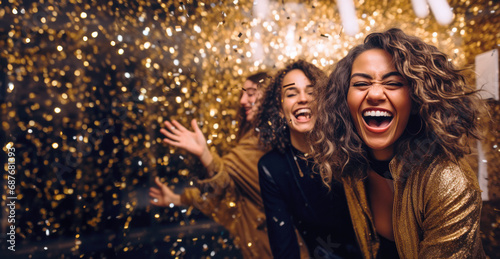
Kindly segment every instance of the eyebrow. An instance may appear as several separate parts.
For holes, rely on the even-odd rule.
[[[282,90],[285,92],[289,90],[297,90],[297,87],[293,87],[285,89],[283,86]],[[310,85],[306,85],[306,88],[313,88],[313,85],[309,84]],[[295,83],[290,83],[292,84],[285,85],[288,86],[295,85]]]
[[[383,75],[382,78],[383,79],[385,79],[391,76],[398,76],[402,77],[400,73],[396,71],[393,71]],[[369,79],[373,79],[370,75],[363,73],[356,73],[351,76],[351,79],[356,76],[358,76],[363,77]]]
[[[281,88],[283,89],[289,86],[295,85],[295,83],[291,83],[286,85],[285,85]],[[307,85],[305,86],[307,87],[313,87],[313,85],[311,84]]]
[[[242,87],[243,92],[244,91],[251,90],[257,90],[257,88],[250,87],[246,88]]]

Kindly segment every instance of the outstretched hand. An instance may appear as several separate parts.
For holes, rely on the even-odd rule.
[[[179,206],[182,205],[180,199],[180,195],[176,194],[165,184],[161,183],[161,182],[157,176],[155,179],[155,183],[158,187],[159,188],[151,187],[148,195],[153,199],[149,202],[155,206],[159,206],[164,207],[169,206],[172,202],[175,206]]]
[[[212,157],[209,150],[204,136],[197,124],[196,120],[194,118],[191,122],[191,125],[194,131],[191,131],[187,129],[178,122],[172,119],[172,122],[166,121],[164,122],[165,128],[160,129],[160,131],[166,138],[163,139],[164,142],[170,145],[181,148],[197,156],[206,167],[212,161]]]

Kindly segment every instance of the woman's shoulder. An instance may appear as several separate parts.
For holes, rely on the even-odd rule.
[[[274,178],[281,178],[285,177],[283,172],[287,171],[289,168],[286,156],[287,155],[275,149],[273,149],[265,154],[259,161],[258,166],[260,172],[265,174]]]
[[[446,190],[455,189],[457,192],[459,189],[466,190],[475,190],[479,191],[477,176],[465,160],[461,160],[456,162],[446,159],[441,159],[443,160],[436,159],[420,174],[420,178],[424,180],[437,189]]]
[[[286,154],[282,153],[276,149],[274,149],[263,155],[259,161],[259,167],[262,166],[268,166],[272,167],[276,166],[281,165],[286,162]]]
[[[276,186],[281,190],[288,190],[293,182],[291,175],[291,163],[294,162],[287,158],[287,154],[274,149],[266,153],[259,161],[258,165],[260,184],[267,183],[271,183]]]
[[[269,149],[263,146],[259,141],[259,137],[257,132],[253,129],[250,129],[242,135],[237,142],[236,146],[233,148],[239,148],[243,149],[254,150],[262,152],[265,152],[269,150]]]

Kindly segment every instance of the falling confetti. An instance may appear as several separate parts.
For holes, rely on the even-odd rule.
[[[369,33],[397,27],[434,45],[452,57],[451,62],[460,67],[473,64],[475,55],[499,47],[500,2],[451,0],[454,16],[450,26],[440,26],[433,17],[419,18],[413,15],[410,1],[354,1],[360,32],[351,37],[344,32],[334,1],[314,1],[307,4],[270,1],[263,14],[255,15],[253,1],[83,1],[65,0],[29,1],[13,0],[0,2],[0,114],[2,118],[0,142],[4,151],[15,146],[17,171],[16,238],[19,255],[57,257],[136,257],[155,254],[165,257],[239,257],[226,230],[210,223],[205,216],[193,209],[170,207],[161,209],[148,207],[147,189],[156,175],[180,192],[184,187],[193,185],[193,180],[203,169],[200,163],[190,154],[163,144],[159,130],[165,120],[175,119],[186,126],[196,117],[211,149],[224,153],[235,144],[238,127],[236,118],[242,78],[260,70],[274,71],[292,59],[301,57],[328,71]],[[500,112],[498,102],[490,105],[495,124],[489,127],[484,145],[488,163],[490,196],[498,200],[500,196],[499,169],[500,145],[498,124]],[[487,203],[483,210],[482,232],[485,249],[491,257],[500,257],[497,250],[500,220],[493,211],[499,209],[498,203]],[[6,243],[1,244],[0,258],[8,258]],[[207,223],[211,228],[198,228]],[[8,192],[4,183],[3,196]],[[3,223],[7,214],[2,213]]]

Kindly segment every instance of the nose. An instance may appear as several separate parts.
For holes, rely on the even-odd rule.
[[[386,97],[383,86],[379,85],[373,85],[369,90],[366,97],[367,101],[371,103],[372,104],[376,104],[382,102],[386,100]]]
[[[246,93],[244,91],[240,99],[240,104],[241,106],[245,106],[248,102],[248,97]]]
[[[309,100],[310,96],[304,91],[300,91],[298,98],[299,96],[299,102],[302,103],[307,103]]]

